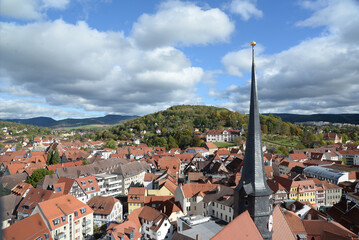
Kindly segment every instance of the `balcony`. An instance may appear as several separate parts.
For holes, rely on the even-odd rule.
[[[116,185],[114,186],[108,187],[108,190],[113,190],[121,188],[121,186],[120,185]]]
[[[91,228],[84,228],[82,231],[83,234],[89,234],[91,232]]]
[[[66,237],[65,233],[61,232],[62,233],[58,233],[58,234],[54,236],[54,239],[56,240],[64,238],[66,238]]]
[[[82,223],[83,228],[84,227],[87,226],[91,224],[91,221],[89,220],[85,221]]]
[[[114,180],[116,181],[112,181],[108,182],[108,185],[110,185],[122,183],[122,180]]]

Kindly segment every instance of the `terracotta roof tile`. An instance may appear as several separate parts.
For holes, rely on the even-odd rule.
[[[3,231],[3,239],[6,240],[19,240],[36,239],[40,237],[42,237],[42,239],[47,239],[51,240],[53,239],[45,223],[40,215],[41,214],[35,214],[33,215],[28,217],[20,221],[15,223],[7,228],[6,227]],[[45,234],[47,234],[48,238],[45,237]]]
[[[229,239],[234,240],[236,239],[241,240],[245,239],[254,240],[259,240],[263,239],[260,233],[252,219],[249,214],[247,210],[237,217],[213,237],[212,236],[211,240],[218,240]]]
[[[111,213],[116,202],[119,202],[119,200],[113,197],[106,197],[98,196],[94,196],[88,201],[87,205],[88,205],[94,210],[94,214],[101,214],[108,215]]]

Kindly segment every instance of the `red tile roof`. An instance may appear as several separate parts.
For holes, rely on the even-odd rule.
[[[77,199],[71,195],[62,195],[62,196],[39,203],[38,206],[41,210],[48,222],[51,230],[58,228],[66,224],[67,220],[65,222],[61,221],[61,223],[55,226],[53,220],[54,220],[73,213],[77,210],[78,216],[76,217],[75,215],[74,220],[79,218],[93,213],[93,210],[86,204]],[[85,213],[81,213],[80,209],[85,209]]]
[[[39,238],[51,240],[53,239],[49,230],[46,226],[46,225],[39,213],[32,215],[20,221],[15,223],[8,227],[3,230],[3,239],[6,240],[30,240]],[[47,234],[48,238],[45,237],[45,234]]]
[[[16,187],[12,189],[11,193],[18,196],[23,196],[29,188],[30,189],[34,187],[31,184],[23,182],[21,182],[16,186],[14,186]]]
[[[237,217],[213,237],[212,236],[211,240],[236,239],[260,240],[263,239],[258,229],[249,214],[247,210]]]

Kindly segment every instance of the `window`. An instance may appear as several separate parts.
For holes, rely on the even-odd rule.
[[[48,233],[44,233],[45,240],[48,240],[49,238],[49,234]]]
[[[76,210],[74,213],[75,217],[79,216],[78,215],[78,212]]]
[[[89,182],[88,180],[89,184],[93,184],[93,180],[89,180]]]
[[[61,218],[63,223],[64,222],[66,221],[66,216],[62,216]]]
[[[35,239],[36,240],[42,240],[43,238],[41,236]]]
[[[86,208],[81,208],[80,210],[81,214],[87,213],[86,212]]]
[[[60,218],[55,219],[53,221],[53,223],[56,227],[56,225],[60,224]]]

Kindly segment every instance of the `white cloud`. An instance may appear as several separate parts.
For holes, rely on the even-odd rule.
[[[203,9],[193,3],[176,1],[168,1],[161,4],[158,11],[154,15],[143,14],[134,25],[131,34],[135,41],[138,45],[146,48],[159,47],[177,44],[182,45],[207,44],[217,42],[223,42],[228,41],[230,35],[234,30],[234,25],[225,13],[216,8],[212,9]]]
[[[30,103],[26,100],[7,100],[0,98],[0,119],[7,119],[26,118],[30,118],[42,116],[50,116],[56,119],[63,119],[64,116],[80,117],[84,117],[86,116],[90,117],[91,115],[82,112],[72,111],[68,111],[61,109],[55,108],[52,106],[43,106],[36,104]]]
[[[260,18],[263,16],[263,12],[256,7],[256,0],[232,0],[232,1],[229,7],[230,12],[240,15],[242,19],[246,21],[250,19],[251,17]]]
[[[46,11],[50,8],[61,9],[65,9],[68,4],[70,0],[0,0],[0,16],[3,16],[17,19],[30,20],[38,20],[46,16]]]
[[[202,79],[203,69],[191,66],[190,60],[180,51],[172,47],[163,47],[152,50],[140,50],[127,38],[120,32],[101,32],[91,28],[84,22],[79,22],[75,25],[66,23],[62,19],[51,22],[39,22],[23,25],[11,23],[0,23],[0,30],[0,76],[0,81],[7,84],[13,97],[34,96],[43,96],[47,104],[58,106],[84,109],[88,111],[96,111],[125,114],[142,114],[160,110],[167,106],[196,102],[200,104],[202,100],[196,96],[195,86]],[[15,91],[17,86],[20,91]]]
[[[299,23],[300,26],[316,26],[323,25],[327,27],[321,36],[305,40],[299,44],[277,54],[269,55],[263,55],[262,50],[256,51],[257,78],[261,112],[272,112],[313,113],[341,113],[358,112],[359,102],[356,96],[359,89],[359,35],[352,32],[354,26],[359,27],[359,3],[354,1],[327,1],[325,7],[316,9],[311,17]],[[250,71],[250,49],[244,49],[239,51],[228,53],[221,61],[229,74],[242,76],[243,71]],[[222,104],[233,107],[238,111],[248,110],[249,87],[248,83],[236,92],[229,93],[229,102]]]

